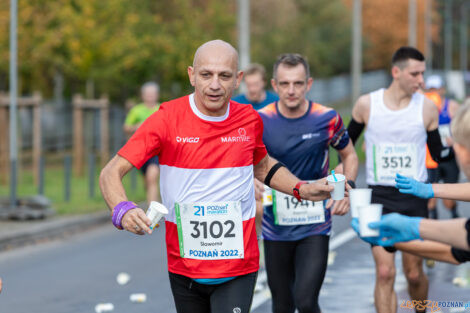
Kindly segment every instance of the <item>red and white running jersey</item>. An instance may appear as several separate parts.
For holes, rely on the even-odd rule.
[[[237,276],[257,271],[259,267],[259,253],[255,225],[255,205],[253,175],[253,166],[265,157],[267,152],[262,140],[263,124],[259,115],[251,106],[230,101],[226,114],[219,117],[206,116],[197,109],[194,100],[194,93],[162,104],[159,110],[150,116],[120,150],[118,154],[139,168],[151,157],[158,155],[160,167],[160,186],[163,205],[170,209],[166,219],[166,240],[169,271],[192,278],[219,278]],[[175,213],[175,203],[214,202],[220,201],[241,201],[242,210],[244,257],[240,259],[208,260],[200,260],[180,257],[177,227]]]

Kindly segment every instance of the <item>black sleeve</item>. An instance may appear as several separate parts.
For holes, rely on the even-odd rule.
[[[453,256],[459,263],[463,263],[469,261],[470,261],[470,251],[460,249],[452,247],[451,250],[451,252]]]
[[[270,187],[270,183],[272,178],[277,171],[282,167],[286,167],[285,166],[283,163],[279,162],[274,165],[273,166],[269,171],[265,178],[264,183],[266,185]]]
[[[365,126],[365,124],[363,123],[359,123],[353,118],[351,118],[351,120],[347,128],[348,133],[351,140],[352,140],[353,144],[354,145],[361,134]]]
[[[438,163],[452,159],[454,156],[453,149],[450,147],[443,147],[439,133],[437,128],[431,131],[427,131],[427,145],[431,156],[434,161]]]
[[[468,245],[470,248],[470,219],[468,219],[465,226],[467,231],[467,239]]]
[[[452,247],[451,252],[453,256],[459,263],[463,263],[469,261],[470,261],[470,251],[456,248]],[[470,219],[468,219],[465,225],[465,227],[467,231],[467,238],[468,244],[470,247]]]

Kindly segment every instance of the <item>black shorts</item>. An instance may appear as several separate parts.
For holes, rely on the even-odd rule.
[[[378,203],[383,205],[383,209],[382,213],[383,215],[396,212],[408,216],[423,217],[427,217],[428,213],[427,204],[428,200],[417,197],[412,195],[400,193],[395,187],[387,186],[369,186],[372,190],[372,196],[371,203]]]
[[[148,160],[147,161],[140,169],[141,172],[145,175],[149,165],[150,165],[154,164],[158,166],[159,164],[158,156],[154,156]]]
[[[214,313],[234,312],[239,313],[249,313],[253,297],[254,289],[257,277],[257,272],[255,272],[240,276],[221,284],[213,285],[207,285],[198,283],[189,277],[169,272],[170,283],[175,303],[177,313],[205,313],[209,312]]]
[[[453,158],[449,160],[444,162],[439,163],[437,170],[438,170],[438,177],[436,182],[439,182],[441,180],[445,183],[457,183],[459,179],[459,175],[460,171],[455,158]]]
[[[434,168],[430,169],[428,167],[427,172],[428,176],[427,183],[437,183],[439,180],[439,172],[438,168]]]

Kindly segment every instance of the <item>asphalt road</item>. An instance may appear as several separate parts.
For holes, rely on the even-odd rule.
[[[175,312],[174,305],[171,295],[166,267],[166,251],[164,245],[164,229],[159,229],[150,236],[138,236],[117,230],[110,224],[64,240],[41,244],[0,253],[0,274],[4,282],[4,289],[0,296],[0,313],[76,313],[94,312],[96,304],[109,302],[114,304],[114,313],[136,312]],[[147,293],[147,301],[143,303],[133,303],[128,299],[132,293]],[[116,281],[116,275],[121,272],[127,272],[132,278],[127,285],[121,286]]]
[[[94,312],[95,304],[108,302],[113,304],[115,313],[175,312],[166,269],[166,251],[164,245],[164,229],[159,229],[150,236],[138,236],[117,230],[109,224],[65,239],[48,242],[0,253],[0,275],[4,281],[4,290],[0,295],[0,313],[77,313]],[[320,297],[320,303],[324,312],[356,312],[365,313],[374,312],[372,292],[374,281],[374,269],[369,247],[348,230],[349,216],[334,218],[331,251],[331,261]],[[470,265],[454,266],[438,263],[435,268],[427,270],[431,284],[429,299],[436,301],[470,301],[470,289],[454,286],[451,281],[456,277],[465,277],[470,284]],[[270,296],[266,284],[261,283],[261,289],[256,292],[253,305],[253,313],[270,313]],[[395,288],[398,292],[399,303],[407,299],[405,279],[399,269]],[[116,275],[121,272],[126,272],[131,276],[131,280],[127,285],[121,286],[116,281]],[[134,293],[145,293],[148,300],[144,303],[134,303],[129,300],[129,296]],[[470,217],[470,203],[460,204],[460,210],[465,216]],[[468,308],[445,308],[442,312],[470,312]],[[449,215],[440,208],[441,217],[446,219]],[[401,308],[399,312],[413,312],[412,310]],[[259,275],[263,282],[263,273]],[[397,255],[397,264],[400,259]]]

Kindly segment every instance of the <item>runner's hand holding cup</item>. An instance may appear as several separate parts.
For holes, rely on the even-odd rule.
[[[350,202],[348,190],[354,189],[347,183],[345,183],[345,190],[344,197],[342,200],[334,201],[333,199],[329,199],[327,204],[326,207],[328,210],[332,205],[331,214],[334,215],[338,215],[342,216],[348,213],[350,209]]]
[[[321,201],[330,198],[330,192],[332,192],[334,188],[333,186],[327,184],[326,178],[323,178],[311,183],[300,186],[300,195],[303,199],[313,201]]]
[[[122,227],[126,230],[135,234],[142,235],[146,233],[151,234],[152,232],[149,226],[151,225],[151,220],[147,217],[145,213],[141,208],[137,207],[128,211],[123,217],[121,223]]]
[[[331,193],[331,198],[328,202],[326,206],[327,209],[331,209],[331,215],[338,215],[342,216],[349,212],[349,207],[350,207],[347,190],[348,191],[353,188],[346,182],[346,177],[341,174],[335,174],[332,170],[332,174],[326,177],[327,183],[335,188]]]

